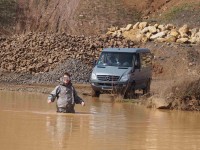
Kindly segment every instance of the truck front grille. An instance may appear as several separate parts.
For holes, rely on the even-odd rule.
[[[103,81],[118,81],[120,77],[121,76],[117,76],[103,75],[97,75],[98,80]]]

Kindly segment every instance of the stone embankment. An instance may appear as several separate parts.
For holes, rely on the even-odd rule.
[[[113,38],[106,36],[96,36],[92,37],[78,36],[74,36],[65,34],[58,34],[36,33],[29,33],[24,35],[15,35],[11,37],[5,38],[0,38],[0,61],[1,71],[8,72],[21,72],[19,73],[29,72],[33,74],[38,73],[47,72],[54,69],[58,64],[65,61],[69,59],[73,59],[80,60],[84,63],[91,66],[92,62],[95,58],[98,58],[99,54],[103,47],[128,47],[129,42],[121,37]]]
[[[22,84],[23,83],[52,83],[56,81],[60,76],[63,72],[68,71],[73,75],[73,80],[77,82],[88,82],[91,71],[92,65],[94,59],[98,58],[101,51],[103,47],[133,47],[134,43],[121,37],[112,37],[107,35],[103,36],[96,36],[90,37],[69,35],[64,33],[63,34],[39,33],[29,33],[22,35],[15,35],[11,37],[0,37],[0,78],[1,82],[10,82]]]
[[[127,26],[123,28],[113,27],[109,28],[108,32],[107,33],[108,35],[112,35],[113,37],[118,36],[116,37],[122,36],[133,41],[138,42],[156,41],[159,42],[170,42],[168,43],[174,42],[179,43],[183,43],[200,44],[200,32],[199,28],[195,28],[191,29],[186,24],[179,28],[176,27],[172,24],[162,25],[156,24],[152,25],[147,23],[148,22],[137,22],[136,24],[132,25],[133,24],[128,24]]]

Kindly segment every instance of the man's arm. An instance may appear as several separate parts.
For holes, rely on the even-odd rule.
[[[50,103],[55,101],[56,97],[58,97],[58,95],[60,91],[60,87],[58,86],[56,86],[54,90],[50,93],[48,97],[47,102]]]
[[[82,104],[80,105],[85,106],[85,103],[83,99],[79,97],[75,89],[73,87],[74,91],[74,100],[76,104]]]

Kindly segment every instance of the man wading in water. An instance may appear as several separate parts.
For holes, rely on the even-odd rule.
[[[57,112],[62,113],[75,113],[75,112],[74,108],[75,104],[81,104],[83,106],[85,105],[84,101],[77,95],[77,93],[72,85],[70,78],[70,74],[66,72],[62,78],[62,81],[63,83],[55,87],[55,88],[50,94],[48,97],[48,98],[47,102],[50,103],[54,102],[57,97]]]

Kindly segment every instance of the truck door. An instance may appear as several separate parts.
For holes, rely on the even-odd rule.
[[[135,83],[135,87],[137,90],[140,86],[142,82],[143,77],[142,76],[141,64],[140,59],[140,53],[136,53],[136,55],[134,56],[136,56],[134,60],[133,61],[133,72],[132,73],[133,79]]]

